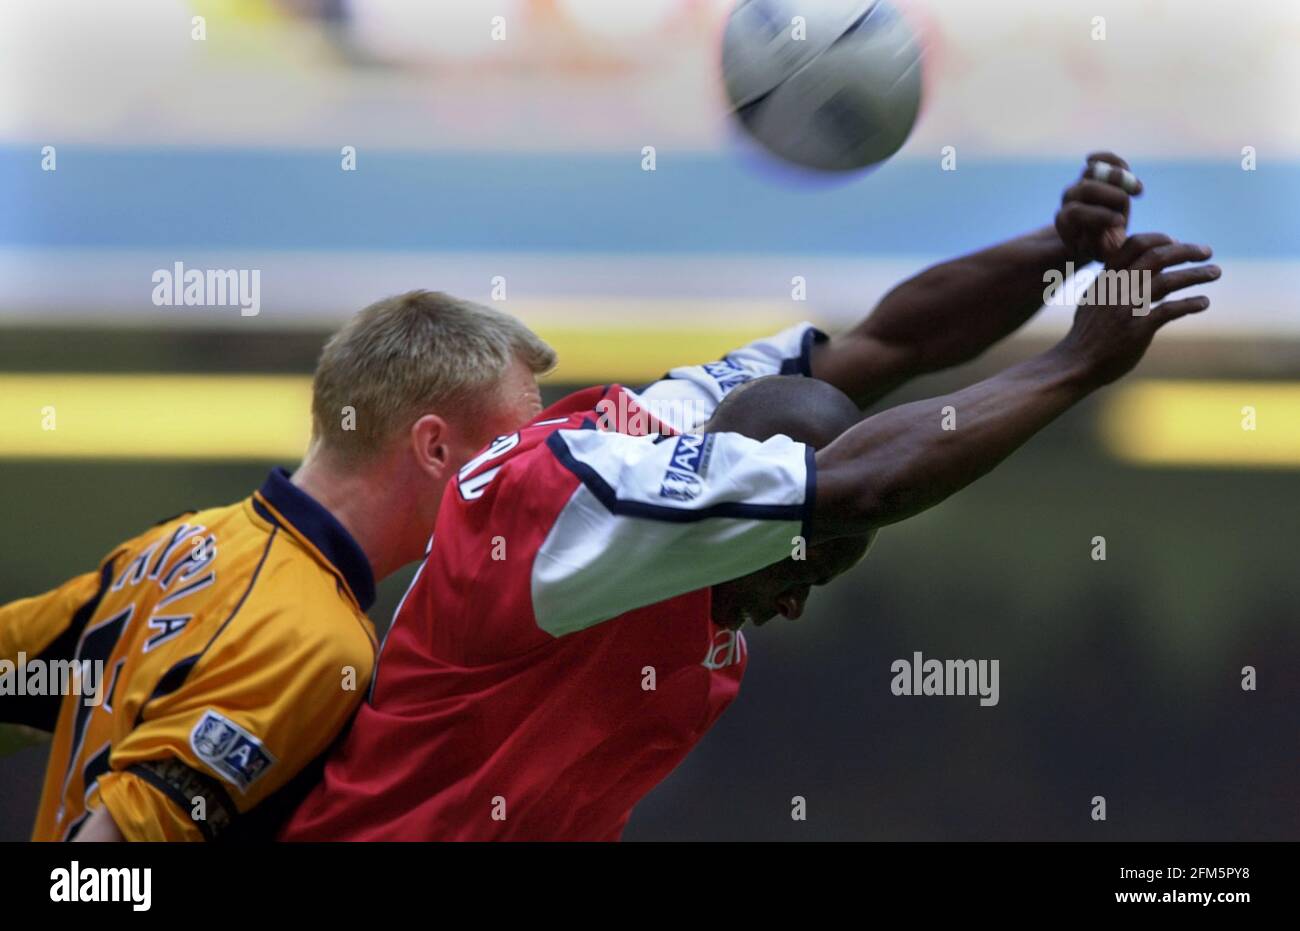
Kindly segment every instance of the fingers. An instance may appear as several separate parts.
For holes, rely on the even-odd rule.
[[[1152,312],[1151,319],[1157,328],[1171,321],[1187,315],[1202,312],[1210,306],[1210,298],[1203,296],[1195,296],[1174,301],[1165,302],[1155,307]]]
[[[1115,185],[1085,177],[1064,192],[1062,202],[1067,205],[1071,202],[1078,202],[1103,206],[1124,217],[1128,216],[1132,198],[1123,190]]]
[[[1221,277],[1221,269],[1214,265],[1202,265],[1197,267],[1162,273],[1153,279],[1151,300],[1158,301],[1174,292],[1212,282]]]
[[[1212,250],[1207,246],[1177,242],[1156,245],[1147,250],[1132,263],[1132,268],[1156,271],[1162,270],[1171,266],[1196,261],[1204,261],[1212,255]]]
[[[1129,275],[1139,274],[1144,282],[1132,284],[1134,288],[1139,288],[1137,302],[1133,304],[1135,316],[1148,316],[1138,310],[1173,293],[1218,280],[1222,274],[1220,266],[1205,264],[1169,271],[1165,270],[1189,262],[1204,262],[1212,256],[1212,250],[1209,246],[1178,242],[1161,233],[1140,233],[1128,238],[1109,265],[1112,270],[1126,270]],[[1184,315],[1202,311],[1209,306],[1208,298],[1197,296],[1157,305],[1150,313],[1151,321],[1158,326]]]
[[[1124,159],[1113,153],[1108,151],[1099,151],[1088,154],[1085,159],[1086,162],[1091,163],[1097,161],[1103,161],[1127,169],[1131,166]]]
[[[1123,228],[1127,222],[1125,214],[1109,207],[1092,205],[1075,201],[1065,203],[1060,212],[1061,216],[1071,229],[1088,236],[1098,236],[1107,230],[1116,227]]]
[[[1161,233],[1143,233],[1130,236],[1107,264],[1112,268],[1129,268],[1145,253],[1154,248],[1174,242],[1169,236]]]
[[[1130,210],[1130,197],[1142,192],[1142,185],[1122,158],[1110,152],[1089,153],[1081,179],[1063,193],[1061,210],[1057,214],[1056,227],[1062,239],[1078,257],[1089,261],[1095,258],[1110,259],[1124,244]]]
[[[1088,157],[1084,177],[1107,183],[1122,189],[1132,195],[1140,195],[1144,189],[1142,183],[1128,167],[1126,162],[1111,153],[1094,153]]]

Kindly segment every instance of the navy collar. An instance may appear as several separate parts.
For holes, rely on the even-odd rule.
[[[367,611],[373,605],[376,595],[374,577],[368,558],[360,546],[339,521],[322,505],[292,482],[286,469],[278,467],[271,471],[260,490],[262,497],[325,557],[343,577],[362,610]],[[254,498],[254,507],[262,517],[277,525],[281,522]]]

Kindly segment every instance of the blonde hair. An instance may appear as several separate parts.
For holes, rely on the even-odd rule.
[[[556,364],[556,352],[514,316],[438,292],[415,290],[379,301],[360,311],[326,342],[313,378],[312,419],[312,447],[355,463],[376,455],[423,414],[434,412],[448,418],[472,418],[490,410],[500,400],[500,380],[516,358],[537,374],[547,373]]]

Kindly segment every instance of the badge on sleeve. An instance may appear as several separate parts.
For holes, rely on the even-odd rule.
[[[714,435],[683,434],[677,440],[670,463],[661,481],[660,496],[684,502],[694,500],[703,490],[702,478],[707,474],[714,439]]]
[[[720,394],[725,395],[739,385],[754,379],[754,375],[747,370],[728,359],[724,359],[720,361],[705,363],[701,366],[702,370],[716,382],[719,388]]]
[[[215,711],[208,709],[190,734],[191,746],[199,759],[220,775],[244,792],[277,761],[262,745],[260,741],[244,729]]]

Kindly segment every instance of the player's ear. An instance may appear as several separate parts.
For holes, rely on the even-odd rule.
[[[442,418],[433,414],[427,414],[417,419],[412,425],[410,431],[410,445],[417,464],[424,472],[440,477],[448,467],[451,459],[450,434],[447,422]]]

